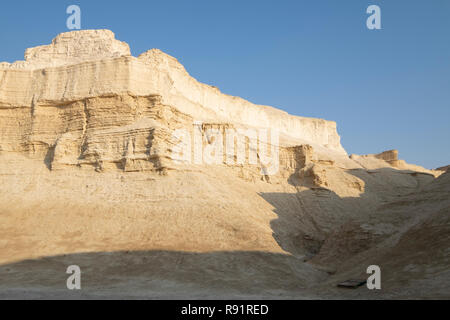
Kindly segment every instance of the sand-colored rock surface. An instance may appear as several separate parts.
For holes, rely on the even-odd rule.
[[[68,32],[57,36],[50,45],[28,49],[22,62],[0,64],[0,284],[0,298],[305,298],[450,298],[450,173],[407,164],[396,150],[370,155],[349,157],[343,148],[334,122],[293,116],[272,107],[255,105],[240,98],[225,95],[216,88],[196,82],[176,59],[154,49],[136,57],[131,57],[128,45],[115,39],[111,30]],[[354,290],[338,289],[335,284],[349,279],[367,278],[366,268],[374,263],[382,269],[382,291],[371,291],[364,287]],[[182,139],[177,131],[199,138],[201,149],[212,149],[217,162],[196,161],[195,144]],[[66,290],[66,267],[78,264],[82,270],[82,291]],[[247,133],[263,129],[277,131],[280,137],[263,143]],[[236,162],[238,141],[242,141],[244,163]],[[177,148],[188,145],[180,160]],[[230,131],[235,134],[230,141],[226,133]],[[263,160],[270,154],[270,165]]]
[[[438,171],[448,171],[450,169],[450,165],[448,166],[441,167],[436,169]]]
[[[328,148],[339,153],[345,153],[336,130],[336,123],[329,121],[291,116],[280,110],[271,107],[255,105],[240,98],[222,94],[217,88],[202,84],[193,79],[176,59],[165,54],[158,50],[150,50],[137,58],[130,56],[128,46],[114,39],[110,31],[98,30],[96,31],[76,31],[60,35],[48,46],[28,49],[25,56],[26,61],[0,65],[0,109],[21,108],[26,114],[32,114],[30,110],[44,109],[52,106],[56,107],[91,98],[129,95],[139,97],[147,97],[160,96],[162,104],[174,107],[198,121],[235,123],[258,127],[268,127],[279,130],[283,134]]]

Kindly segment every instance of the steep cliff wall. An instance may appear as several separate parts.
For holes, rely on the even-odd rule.
[[[112,97],[160,97],[159,103],[177,110],[196,121],[234,124],[260,128],[268,128],[279,131],[283,141],[289,141],[290,145],[308,144],[342,156],[347,155],[341,145],[335,122],[292,116],[280,110],[266,106],[255,105],[243,99],[222,94],[218,89],[198,82],[190,76],[177,60],[157,50],[151,50],[136,58],[131,56],[128,45],[115,39],[113,32],[106,30],[67,32],[56,37],[50,45],[28,49],[25,54],[25,61],[0,64],[0,118],[1,126],[0,151],[20,151],[24,149],[35,148],[40,144],[55,147],[54,140],[60,141],[70,136],[76,140],[83,136],[83,125],[87,120],[85,99]],[[110,125],[116,127],[133,125],[131,123],[123,123],[118,119],[129,118],[126,107],[121,109],[120,103],[106,108],[108,113],[116,115],[117,121]],[[103,121],[107,123],[108,115],[103,113],[102,117],[90,122],[99,124]],[[149,119],[145,115],[135,117],[133,121],[145,121]],[[52,131],[54,135],[50,142],[45,139]],[[102,110],[99,103],[95,108]],[[115,128],[119,131],[127,130]]]

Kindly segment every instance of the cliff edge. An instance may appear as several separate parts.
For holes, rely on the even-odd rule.
[[[108,30],[84,30],[60,34],[48,45],[27,49],[25,53],[25,60],[12,63],[0,63],[0,117],[2,132],[0,143],[0,150],[13,151],[34,144],[30,137],[42,135],[41,129],[46,132],[46,137],[38,142],[42,145],[55,146],[60,135],[70,132],[84,130],[75,124],[80,118],[86,117],[84,127],[92,129],[93,125],[90,115],[104,111],[106,120],[111,112],[115,113],[128,112],[122,117],[128,117],[130,110],[120,110],[120,106],[111,106],[110,110],[89,104],[81,109],[73,106],[85,100],[127,96],[134,97],[158,97],[159,104],[173,108],[199,122],[236,124],[254,128],[267,128],[279,131],[282,143],[287,145],[310,144],[319,149],[341,156],[346,156],[346,152],[341,145],[335,122],[289,115],[285,112],[271,107],[252,104],[246,100],[221,93],[217,88],[197,82],[175,58],[155,49],[143,53],[138,58],[131,56],[128,45],[115,39],[114,34]],[[124,125],[131,125],[136,121],[141,121],[145,116],[136,116],[128,122],[118,123]],[[29,128],[27,134],[23,133],[24,128]]]

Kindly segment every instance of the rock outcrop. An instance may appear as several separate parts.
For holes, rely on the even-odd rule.
[[[33,70],[65,66],[89,61],[93,61],[124,56],[131,56],[130,49],[127,43],[116,40],[114,33],[108,30],[93,30],[89,31],[85,31],[62,33],[55,38],[50,45],[45,45],[27,49],[25,52],[25,61],[18,61],[10,65],[3,63],[3,66],[11,69],[20,69]]]
[[[116,165],[120,168],[161,168],[161,159],[170,157],[165,153],[171,145],[158,147],[174,130],[173,123],[182,124],[186,127],[195,122],[214,123],[243,126],[247,128],[269,128],[280,133],[282,144],[295,145],[307,143],[340,156],[345,156],[334,122],[293,116],[272,107],[255,105],[243,99],[222,94],[218,89],[198,82],[190,76],[178,61],[158,50],[150,50],[136,58],[131,56],[128,45],[115,39],[113,32],[106,30],[68,32],[57,36],[50,45],[27,49],[24,61],[0,65],[0,123],[1,129],[0,152],[23,152],[30,156],[45,157],[51,167],[70,164],[74,165],[95,164],[96,169],[103,164]],[[123,165],[132,161],[134,165]],[[160,130],[166,131],[158,136]]]
[[[450,165],[442,167],[436,169],[436,170],[441,171],[449,171],[450,167]]]

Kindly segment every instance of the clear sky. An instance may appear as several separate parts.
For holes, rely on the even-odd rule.
[[[59,33],[68,31],[66,25],[66,8],[72,4],[80,5],[82,12],[82,29],[109,29],[115,32],[117,38],[130,44],[134,56],[152,48],[158,48],[177,58],[195,79],[218,87],[225,93],[242,97],[259,104],[271,105],[296,115],[336,120],[343,145],[349,153],[366,154],[397,148],[402,159],[431,168],[450,164],[450,0],[444,0],[313,0],[270,0],[193,0],[63,1],[5,1],[0,4],[0,61],[22,60],[25,48],[48,43]],[[368,30],[366,8],[373,4],[380,5],[382,30]]]

